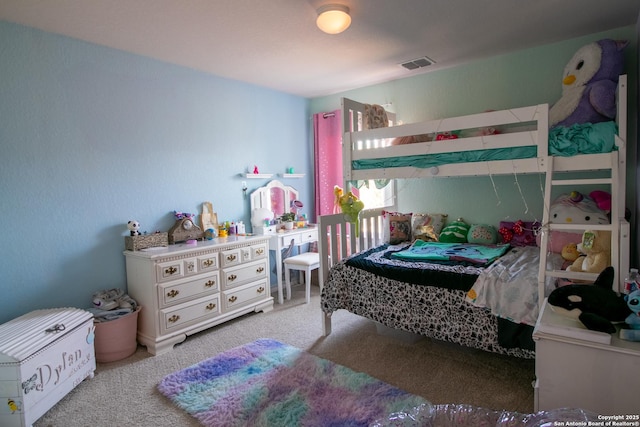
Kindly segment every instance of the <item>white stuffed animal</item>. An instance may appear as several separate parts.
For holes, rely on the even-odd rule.
[[[140,225],[138,221],[130,220],[132,221],[128,221],[127,226],[127,227],[130,232],[130,236],[137,236],[141,234],[139,231],[140,227]]]

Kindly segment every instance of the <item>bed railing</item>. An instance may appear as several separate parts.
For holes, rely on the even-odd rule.
[[[548,104],[543,104],[506,110],[494,111],[464,116],[382,128],[363,130],[356,128],[358,122],[352,119],[363,115],[365,105],[343,97],[342,103],[345,113],[343,119],[343,171],[345,180],[400,178],[414,178],[436,176],[454,176],[523,173],[539,173],[544,171],[538,160],[548,155]],[[483,161],[483,162],[445,164],[437,167],[425,168],[406,166],[383,167],[356,169],[349,167],[354,161],[387,159],[392,158],[406,158],[428,154],[438,154],[482,150],[494,150],[507,148],[536,146],[536,156],[524,159]],[[431,141],[392,146],[391,142],[394,138],[419,135],[429,135],[433,138],[436,134],[460,131],[460,136],[454,140]],[[490,127],[502,128],[499,134],[479,135],[480,130]]]
[[[356,228],[354,223],[349,223],[344,214],[321,215],[318,222],[319,232],[319,251],[321,259],[319,274],[320,287],[323,286],[328,275],[329,269],[337,262],[357,252],[383,244],[382,209],[370,209],[361,211],[359,218],[359,232],[356,236]]]
[[[318,236],[318,244],[320,257],[319,282],[322,291],[330,269],[335,263],[356,253],[382,244],[384,239],[382,209],[369,209],[360,212],[359,219],[358,233],[356,235],[356,225],[348,221],[344,214],[321,215],[318,220],[319,231]],[[323,313],[323,332],[325,336],[331,334],[331,316]]]

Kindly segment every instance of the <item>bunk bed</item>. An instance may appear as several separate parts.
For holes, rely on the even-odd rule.
[[[550,234],[557,230],[580,232],[586,230],[584,225],[554,224],[548,215],[553,189],[580,186],[609,185],[612,201],[609,224],[588,227],[611,231],[611,259],[616,271],[616,284],[622,289],[622,277],[628,269],[629,224],[624,220],[627,98],[626,91],[627,79],[624,75],[619,78],[617,122],[603,124],[612,135],[605,138],[610,143],[602,143],[601,136],[592,142],[569,143],[571,151],[563,151],[564,137],[549,131],[548,105],[544,104],[412,124],[366,129],[367,105],[342,98],[343,129],[343,171],[345,182],[375,179],[429,178],[490,175],[543,174],[545,178],[544,209],[539,247],[518,248],[516,252],[535,251],[535,273],[522,278],[519,285],[531,290],[523,294],[524,302],[534,320],[545,298],[560,277],[576,280],[595,280],[595,274],[563,271],[548,248]],[[467,293],[478,279],[486,274],[485,269],[472,266],[434,267],[445,274],[423,274],[419,279],[409,279],[406,273],[397,276],[388,268],[367,268],[370,260],[390,259],[387,254],[402,249],[385,243],[382,210],[366,210],[361,212],[357,229],[342,213],[319,217],[319,236],[321,300],[324,335],[331,334],[331,313],[344,309],[390,327],[483,350],[525,358],[533,358],[535,354],[530,335],[533,327],[507,316],[497,315],[488,308],[470,304],[466,299]]]

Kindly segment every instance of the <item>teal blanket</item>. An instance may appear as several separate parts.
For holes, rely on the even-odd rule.
[[[505,148],[486,150],[477,150],[436,154],[429,154],[400,157],[354,160],[351,164],[354,170],[377,169],[382,168],[405,167],[428,168],[445,164],[479,162],[499,160],[532,158],[537,156],[537,148],[533,145],[523,147]],[[584,124],[577,124],[570,127],[557,127],[549,131],[549,154],[555,156],[562,156],[567,157],[579,154],[591,154],[612,152],[615,148],[614,136],[617,132],[616,122],[603,122],[595,124],[588,123]],[[455,144],[455,140],[445,142]]]
[[[509,250],[510,244],[484,245],[480,244],[460,243],[427,242],[420,240],[416,240],[410,248],[391,254],[392,257],[406,260],[427,261],[457,261],[470,263],[485,266],[490,264]]]

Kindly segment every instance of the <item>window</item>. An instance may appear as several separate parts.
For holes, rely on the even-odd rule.
[[[391,180],[387,181],[386,185],[382,186],[385,182],[373,180],[366,181],[359,181],[358,184],[359,188],[353,187],[351,191],[364,203],[365,209],[384,208],[389,208],[395,205],[395,181]]]

